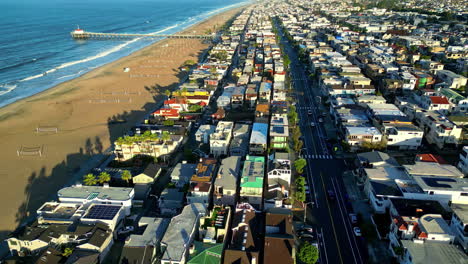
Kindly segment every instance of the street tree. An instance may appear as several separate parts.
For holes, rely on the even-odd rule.
[[[319,255],[319,253],[317,247],[307,242],[306,242],[302,244],[299,250],[298,257],[300,261],[306,264],[314,264],[317,262]]]
[[[62,252],[62,256],[67,257],[68,257],[73,253],[73,249],[68,247],[66,249],[65,247],[63,254]]]
[[[303,173],[303,168],[307,165],[307,161],[305,159],[301,158],[301,159],[296,160],[294,163],[295,168],[298,173]]]

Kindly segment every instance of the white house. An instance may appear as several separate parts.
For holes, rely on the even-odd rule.
[[[464,204],[458,204],[454,203],[450,206],[453,212],[452,217],[450,224],[453,233],[456,237],[456,241],[463,247],[466,252],[468,252],[468,205]]]
[[[217,126],[214,132],[210,136],[210,153],[217,157],[228,154],[229,146],[232,137],[232,133],[234,124],[233,122],[223,121],[219,121],[221,122],[218,122]]]
[[[458,164],[458,168],[466,175],[468,174],[468,146],[464,146],[462,151],[459,155],[460,160]]]
[[[207,124],[208,125],[201,125],[198,129],[195,134],[195,137],[198,142],[203,142],[201,143],[207,144],[209,143],[209,139],[211,134],[214,133],[216,126]]]
[[[462,135],[462,127],[457,126],[456,124],[451,121],[443,114],[437,111],[432,111],[422,110],[415,113],[415,121],[418,125],[425,133],[425,137],[429,144],[435,144],[439,149],[443,149],[445,147],[455,147],[460,143],[460,139]]]
[[[380,143],[382,139],[382,135],[375,127],[361,126],[345,126],[345,135],[347,143],[354,149],[359,148],[360,144],[361,146],[363,142],[377,143]]]
[[[91,203],[123,206],[126,215],[130,215],[130,211],[132,206],[132,201],[134,197],[134,189],[132,188],[113,187],[105,186],[91,186],[73,185],[75,186],[66,187],[59,190],[57,194],[60,202],[78,203],[87,204]]]
[[[421,144],[424,133],[421,129],[411,124],[384,124],[384,127],[387,140],[387,146],[390,148],[394,148],[402,150],[415,150],[419,148]]]
[[[437,77],[446,84],[446,88],[449,88],[458,89],[462,87],[467,85],[467,78],[461,75],[460,75],[448,70],[440,70],[438,71],[437,72]]]

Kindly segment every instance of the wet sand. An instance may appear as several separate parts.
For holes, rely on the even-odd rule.
[[[165,39],[119,60],[96,69],[78,78],[59,85],[44,92],[17,102],[0,109],[0,139],[2,150],[0,154],[0,175],[2,182],[0,189],[1,208],[0,221],[0,239],[12,231],[44,202],[51,199],[54,193],[70,180],[73,174],[79,170],[81,164],[107,149],[116,138],[120,136],[145,115],[149,111],[156,107],[156,103],[162,99],[166,89],[173,89],[186,74],[178,69],[187,59],[196,60],[209,45],[201,40],[189,39]],[[195,32],[202,33],[209,29],[213,30],[214,26],[219,27],[242,9],[236,8],[214,16],[182,32],[188,34]],[[114,122],[109,124],[111,119],[127,121],[124,123]],[[123,72],[128,67],[131,71]]]

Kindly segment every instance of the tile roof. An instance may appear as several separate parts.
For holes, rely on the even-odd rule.
[[[430,96],[430,99],[433,104],[449,104],[449,102],[446,97],[436,96]]]

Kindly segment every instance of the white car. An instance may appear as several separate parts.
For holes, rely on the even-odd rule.
[[[318,122],[322,123],[324,121],[322,120],[324,119],[320,118],[319,117]]]
[[[134,227],[132,226],[127,226],[123,227],[118,230],[118,234],[124,234],[129,233],[133,231],[134,231]]]
[[[355,235],[357,236],[361,236],[362,235],[361,231],[359,227],[354,227],[353,230]]]
[[[350,213],[349,216],[352,223],[353,224],[357,224],[358,220],[357,219],[357,215],[352,213]]]

